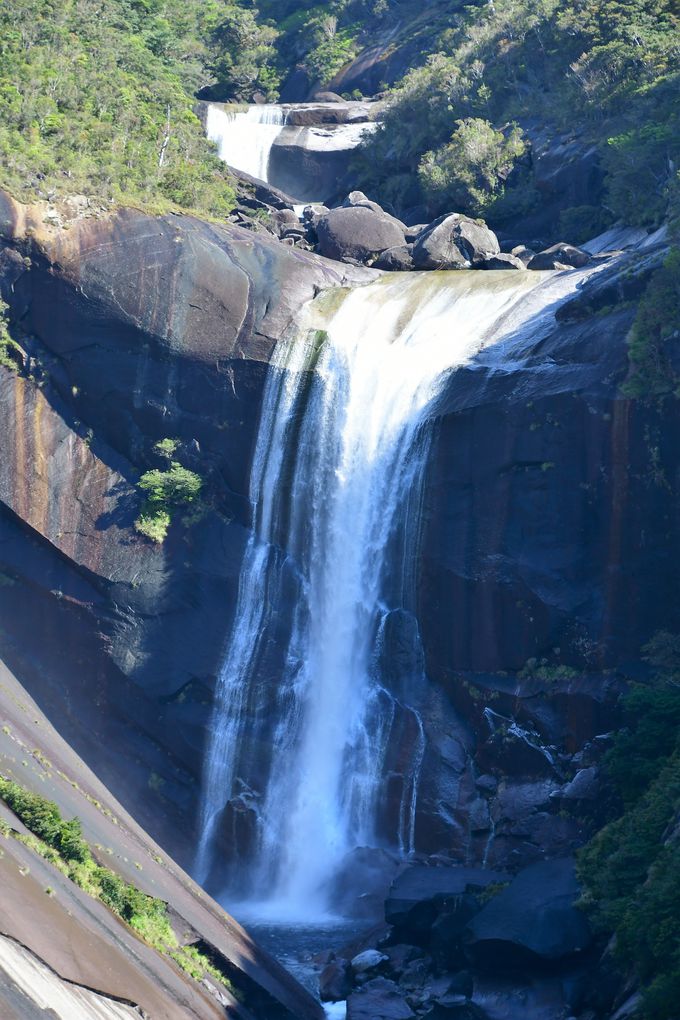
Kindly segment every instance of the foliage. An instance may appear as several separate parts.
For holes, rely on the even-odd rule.
[[[169,468],[165,470],[154,469],[144,473],[138,481],[138,488],[146,497],[143,507],[135,523],[136,531],[157,543],[162,543],[166,536],[172,519],[172,511],[178,507],[195,503],[200,495],[203,483],[199,475],[183,467],[177,461],[172,461]],[[172,440],[164,440],[163,443],[172,443]]]
[[[215,34],[234,4],[224,0],[121,0],[20,0],[0,5],[0,185],[24,200],[56,199],[65,194],[84,194],[99,203],[120,202],[149,204],[155,208],[182,207],[217,216],[225,216],[234,205],[234,194],[226,169],[214,153],[193,110],[193,91],[212,76],[210,68],[219,53]]]
[[[167,460],[171,460],[179,445],[179,440],[170,438],[164,438],[156,443],[154,446],[154,451]]]
[[[611,220],[620,217],[633,224],[655,225],[667,216],[680,216],[677,169],[680,159],[680,72],[677,57],[680,46],[678,7],[670,0],[573,0],[563,5],[554,0],[497,0],[494,4],[462,6],[442,0],[431,20],[429,39],[424,41],[422,65],[411,69],[389,93],[389,106],[383,127],[365,146],[359,170],[364,188],[383,194],[398,189],[399,205],[418,204],[431,182],[418,168],[432,160],[426,155],[447,146],[456,122],[470,118],[483,119],[498,127],[514,121],[554,136],[563,131],[575,132],[599,150],[607,174],[605,210]]]
[[[14,341],[9,332],[8,317],[7,319],[8,305],[0,299],[0,365],[16,372],[21,362],[23,352],[19,344]]]
[[[674,355],[680,345],[680,248],[675,248],[670,252],[663,265],[654,273],[640,302],[636,318],[632,328],[629,347],[630,374],[623,387],[625,395],[644,399],[664,397],[677,392],[680,385],[680,379],[674,367],[675,361]]]
[[[604,763],[625,808],[621,816],[605,826],[579,854],[579,872],[585,887],[584,903],[597,929],[606,934],[616,933],[616,955],[626,972],[636,969],[644,990],[641,1014],[646,1020],[669,1020],[677,1015],[677,1002],[680,991],[680,830],[677,823],[680,810],[680,687],[677,683],[680,645],[680,637],[661,632],[645,649],[649,661],[660,670],[650,685],[635,687],[625,700],[627,726],[619,733]]]
[[[455,209],[463,209],[476,215],[484,214],[494,200],[502,196],[506,181],[517,160],[525,151],[521,130],[514,124],[505,134],[495,130],[488,121],[476,117],[456,121],[456,128],[447,144],[424,155],[418,167],[418,175],[425,198],[437,208],[444,206]]]

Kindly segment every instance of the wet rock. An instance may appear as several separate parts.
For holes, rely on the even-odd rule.
[[[326,964],[319,978],[319,994],[322,1002],[329,1002],[344,1001],[353,989],[352,976],[349,964],[345,960],[339,959]]]
[[[557,960],[583,951],[591,944],[592,936],[585,915],[574,906],[580,892],[572,857],[534,864],[520,872],[507,888],[498,893],[468,925],[465,941],[470,958],[479,964],[489,963],[510,965],[534,956],[544,960]]]
[[[478,264],[488,257],[500,253],[499,244],[495,234],[483,223],[458,214],[450,214],[441,217],[433,222],[415,241],[413,251],[414,262],[417,269],[456,269]]]
[[[319,240],[318,251],[325,257],[338,260],[351,258],[361,262],[366,262],[388,249],[404,246],[404,233],[398,222],[382,211],[377,212],[364,206],[331,209],[317,224],[317,232]]]
[[[527,268],[524,262],[519,258],[511,254],[499,253],[484,259],[481,264],[481,269],[492,270],[524,270]]]
[[[528,263],[527,268],[531,270],[546,270],[572,268],[579,268],[585,266],[590,260],[590,256],[586,251],[564,242],[560,242],[537,254]]]
[[[411,1020],[415,1015],[395,983],[384,978],[377,978],[367,983],[362,989],[351,994],[347,1000],[347,1020]]]
[[[378,924],[383,919],[384,903],[391,884],[402,865],[397,854],[379,848],[359,847],[347,854],[343,860],[334,878],[329,894],[329,899],[332,909],[342,916],[366,919]]]
[[[399,944],[386,947],[384,951],[388,959],[388,969],[391,976],[398,978],[402,975],[409,964],[424,955],[422,948],[416,946],[405,944]]]

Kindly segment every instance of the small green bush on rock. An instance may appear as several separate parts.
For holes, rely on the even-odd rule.
[[[144,473],[138,483],[138,488],[146,497],[145,503],[135,523],[136,531],[157,543],[162,543],[166,536],[172,519],[172,510],[178,507],[193,504],[199,499],[203,483],[199,475],[183,467],[174,460],[167,470],[154,469]],[[156,446],[157,450],[162,443],[173,444],[174,440],[164,440]],[[168,445],[164,450],[163,455],[172,456]]]

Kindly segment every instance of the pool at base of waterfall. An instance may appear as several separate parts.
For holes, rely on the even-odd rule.
[[[257,922],[242,922],[257,943],[280,963],[305,987],[318,999],[318,978],[325,964],[316,963],[315,959],[319,954],[329,951],[341,951],[367,933],[367,928],[359,922],[340,919],[336,922],[320,923],[316,925]],[[324,1004],[327,1017],[331,1020],[346,1020],[346,1006],[344,1002]]]

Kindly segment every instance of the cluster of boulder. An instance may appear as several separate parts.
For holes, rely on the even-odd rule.
[[[593,1014],[594,975],[603,969],[586,916],[577,906],[580,891],[572,856],[533,863],[514,876],[486,869],[413,864],[394,880],[385,904],[385,917],[388,927],[371,947],[359,946],[345,955],[328,954],[319,982],[322,1001],[347,1001],[347,1020],[488,1020],[499,1015],[512,1020],[529,1015],[537,1020]]]
[[[361,192],[355,190],[339,207],[331,209],[322,205],[306,205],[301,219],[293,209],[276,210],[272,215],[274,230],[284,243],[316,252],[324,257],[353,265],[369,266],[384,271],[434,270],[475,268],[491,270],[546,270],[580,268],[592,257],[580,248],[562,242],[538,252],[527,246],[513,241],[507,251],[503,251],[496,235],[484,222],[456,213],[441,216],[430,223],[408,226],[387,212]]]

